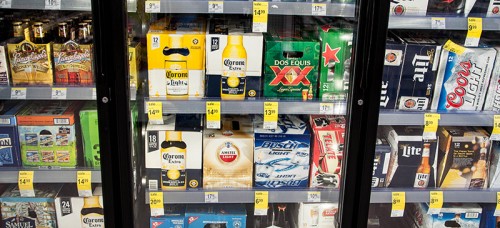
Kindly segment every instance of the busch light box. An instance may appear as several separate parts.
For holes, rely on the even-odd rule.
[[[254,124],[255,147],[254,152],[255,178],[255,186],[265,188],[289,188],[308,187],[309,177],[310,155],[310,132],[306,123],[297,116],[291,115],[279,115],[277,129],[268,130],[263,128],[263,117],[259,115],[255,117]]]
[[[377,132],[377,137],[375,151],[373,170],[372,177],[372,188],[385,187],[385,182],[389,165],[391,154],[391,147],[386,138],[381,128],[379,128]]]
[[[382,82],[380,105],[381,109],[396,109],[396,100],[399,87],[400,78],[403,67],[403,61],[406,45],[398,41],[391,37],[388,37],[386,44]]]
[[[165,205],[164,208],[164,215],[160,216],[155,216],[150,218],[150,228],[184,228],[185,226],[185,210],[187,208],[183,205]]]
[[[441,58],[434,96],[431,109],[434,110],[464,110],[473,111],[482,110],[489,83],[497,52],[494,48],[466,48],[465,52],[461,55],[454,53],[447,50],[443,50]]]
[[[424,141],[422,136],[423,134],[423,126],[384,126],[382,130],[392,148],[391,156],[387,173],[386,182],[386,187],[395,187],[420,188],[435,187],[436,183],[436,175],[437,161],[436,157],[437,147],[437,141]]]
[[[240,204],[214,204],[210,205],[204,204],[189,204],[186,209],[185,218],[187,223],[185,227],[198,228],[205,227],[209,228],[210,227],[240,228],[247,227],[246,224],[247,216],[247,212],[244,205]]]
[[[14,102],[1,102],[0,105],[0,167],[15,167],[21,165],[20,152],[20,148],[18,135],[17,124],[15,116],[22,107],[24,103]]]
[[[390,3],[390,15],[393,16],[426,16],[429,0],[391,0]]]
[[[482,211],[483,211],[480,205],[478,204],[469,203],[465,204],[461,203],[444,203],[438,214],[427,215],[431,219],[426,219],[421,223],[422,227],[430,228],[453,227],[480,228],[480,226]],[[425,212],[429,210],[429,205],[426,203],[420,203],[421,210]]]
[[[500,47],[494,47],[497,51],[496,59],[494,68],[491,77],[486,96],[483,110],[486,111],[494,111],[499,112],[500,110],[500,55]]]
[[[424,111],[430,108],[430,103],[432,99],[438,66],[439,58],[441,51],[441,46],[435,41],[430,39],[414,37],[416,34],[407,33],[409,34],[400,34],[402,41],[407,44],[406,48],[397,101],[397,106],[399,110],[420,111]]]

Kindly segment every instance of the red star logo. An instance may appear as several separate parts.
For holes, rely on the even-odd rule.
[[[340,47],[333,49],[332,50],[328,43],[327,42],[325,49],[326,50],[322,53],[322,57],[326,60],[324,60],[324,66],[327,66],[330,61],[333,60],[333,62],[338,63],[340,63],[339,58],[338,60],[337,54],[340,50],[341,49]]]
[[[322,27],[321,25],[321,28],[324,32],[328,32],[330,29],[331,28],[333,27],[330,25],[323,25]]]

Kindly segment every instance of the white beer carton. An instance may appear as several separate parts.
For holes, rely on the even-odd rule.
[[[103,198],[102,197],[102,187],[98,186],[94,189],[92,197],[79,197],[75,185],[65,185],[61,191],[58,194],[55,200],[57,217],[57,223],[59,228],[104,228]]]

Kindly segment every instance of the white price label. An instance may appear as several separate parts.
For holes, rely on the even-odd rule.
[[[321,16],[326,16],[327,7],[326,4],[312,4],[312,15]]]
[[[441,18],[433,17],[431,20],[431,28],[434,29],[446,29],[446,20],[445,18]]]
[[[223,3],[225,2],[221,1],[209,1],[208,4],[208,12],[211,13],[223,13],[223,8],[224,10]]]
[[[52,99],[66,99],[67,92],[67,88],[52,88],[51,100]]]
[[[92,88],[92,100],[96,100],[97,99],[96,88]]]
[[[205,203],[218,203],[218,192],[205,192]]]
[[[148,13],[160,13],[161,11],[161,1],[145,1],[145,12]]]
[[[26,88],[11,88],[11,99],[26,99],[26,96],[27,92]]]
[[[45,9],[47,9],[60,10],[61,8],[61,0],[45,0]]]
[[[308,197],[307,202],[320,202],[321,200],[321,192],[317,191],[312,191],[314,192],[308,192]]]
[[[319,112],[320,114],[333,115],[334,113],[334,104],[332,103],[320,103],[320,108]]]
[[[11,8],[12,2],[12,0],[0,0],[0,8]]]

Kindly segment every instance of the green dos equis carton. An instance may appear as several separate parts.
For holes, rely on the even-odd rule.
[[[98,124],[97,103],[94,101],[89,101],[84,105],[80,111],[80,119],[81,131],[83,140],[83,147],[85,162],[86,167],[100,168],[100,156],[99,135]]]
[[[292,36],[274,31],[266,34],[265,39],[265,56],[264,97],[301,97],[304,99],[311,99],[316,96],[317,88],[318,67],[319,59],[319,41],[305,33],[299,36]]]

